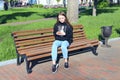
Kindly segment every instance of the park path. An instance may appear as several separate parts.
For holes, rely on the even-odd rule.
[[[29,74],[27,74],[25,66],[25,62],[18,66],[14,63],[6,65],[0,66],[0,80],[120,80],[120,44],[120,38],[110,41],[109,44],[113,47],[109,48],[101,47],[101,43],[99,46],[97,50],[97,52],[100,54],[97,56],[93,55],[92,52],[88,52],[80,53],[70,56],[70,68],[68,69],[64,69],[63,64],[64,64],[64,60],[61,58],[59,65],[60,65],[58,70],[54,75],[51,70],[51,66],[52,62],[50,61],[38,64],[35,65],[32,69],[33,72]]]
[[[0,24],[0,26],[4,25],[3,26],[7,25],[11,26],[9,25],[14,26],[24,24],[29,24],[30,23],[43,21],[47,20],[56,19],[54,18],[44,18],[42,19],[32,20],[21,22],[14,22],[10,23]]]

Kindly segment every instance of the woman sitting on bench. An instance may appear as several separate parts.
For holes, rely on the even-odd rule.
[[[52,72],[56,72],[59,65],[58,64],[57,62],[56,64],[57,58],[57,51],[58,47],[61,47],[62,52],[63,56],[63,57],[65,60],[64,66],[65,68],[69,68],[68,59],[68,49],[67,49],[73,41],[73,30],[72,26],[69,22],[64,12],[60,12],[62,13],[59,13],[57,17],[57,21],[54,26],[53,32],[55,39],[54,43],[53,41],[51,56],[52,56],[52,65],[53,63],[52,68]]]

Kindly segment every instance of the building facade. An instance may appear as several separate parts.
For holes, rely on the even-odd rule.
[[[4,1],[2,0],[0,0],[0,10],[4,10]]]
[[[38,4],[48,5],[48,4],[52,5],[63,4],[65,2],[67,5],[67,0],[60,0],[60,2],[57,2],[57,0],[37,0]],[[79,4],[92,2],[92,0],[79,0]]]
[[[36,4],[49,5],[54,5],[63,4],[65,2],[67,5],[67,0],[60,0],[58,3],[57,0],[20,0],[19,1],[24,3],[22,4],[27,3],[32,4]],[[92,0],[79,0],[79,4],[83,4],[92,2]]]

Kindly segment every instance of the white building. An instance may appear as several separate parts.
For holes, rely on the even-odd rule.
[[[37,4],[50,5],[52,5],[63,4],[63,0],[60,0],[60,2],[58,2],[55,0],[37,0]]]
[[[62,5],[63,5],[63,1],[65,1],[67,5],[67,0],[60,0],[60,2],[57,2],[57,0],[18,0],[24,3],[22,4],[26,3],[30,3],[31,1],[36,3],[36,4],[49,5],[59,5],[57,4]],[[79,4],[84,4],[92,2],[92,0],[79,0]]]
[[[51,5],[63,4],[63,0],[60,0],[59,4],[56,0],[37,0],[38,3],[36,4],[41,4],[46,5],[50,4]],[[91,0],[79,0],[79,4],[84,3],[88,3],[93,1]],[[65,0],[66,2],[67,4],[67,0]]]
[[[117,3],[119,1],[117,0],[113,0],[113,3]]]
[[[0,10],[4,10],[4,1],[2,0],[0,0]]]

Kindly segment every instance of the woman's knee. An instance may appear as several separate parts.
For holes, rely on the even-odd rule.
[[[58,46],[60,45],[60,41],[56,40],[53,42],[53,45]]]
[[[62,45],[60,46],[67,47],[69,46],[69,42],[67,41],[63,41]]]
[[[67,46],[63,45],[61,45],[61,49],[63,50],[67,50]]]

